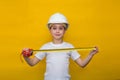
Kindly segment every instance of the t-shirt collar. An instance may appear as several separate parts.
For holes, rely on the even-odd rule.
[[[57,46],[56,47],[58,46],[62,46],[66,43],[64,42],[63,42],[59,44],[55,44],[52,42],[49,43],[53,46]]]

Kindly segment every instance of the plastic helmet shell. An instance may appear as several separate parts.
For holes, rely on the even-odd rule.
[[[53,23],[51,24],[56,23],[62,23],[66,24],[66,28],[67,28],[69,23],[68,23],[67,19],[63,14],[59,13],[57,13],[53,14],[49,19],[48,24],[49,27],[49,24]]]

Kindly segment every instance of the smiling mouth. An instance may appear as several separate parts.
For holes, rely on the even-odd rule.
[[[55,34],[55,36],[60,36],[62,34]]]
[[[55,36],[60,36],[60,34],[55,34]]]

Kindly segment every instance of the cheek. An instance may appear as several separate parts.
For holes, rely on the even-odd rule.
[[[50,30],[50,33],[53,34],[56,32],[54,30]]]
[[[64,34],[65,32],[66,31],[61,31],[61,34]]]

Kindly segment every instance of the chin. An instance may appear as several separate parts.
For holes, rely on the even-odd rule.
[[[62,38],[62,37],[53,37],[57,40],[63,39]]]

